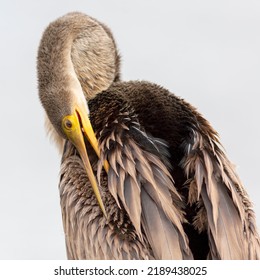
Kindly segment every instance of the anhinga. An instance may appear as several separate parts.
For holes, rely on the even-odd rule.
[[[39,96],[47,115],[47,125],[58,140],[63,149],[59,189],[68,258],[75,259],[260,259],[260,246],[252,204],[232,165],[228,159],[219,141],[217,133],[195,108],[162,87],[148,82],[121,82],[119,75],[119,57],[115,42],[109,29],[94,19],[81,13],[70,13],[51,23],[43,34],[38,53],[38,70]]]

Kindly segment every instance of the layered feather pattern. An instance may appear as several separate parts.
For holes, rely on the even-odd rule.
[[[198,212],[197,217],[195,217],[194,225],[197,226],[199,231],[207,230],[209,239],[210,252],[208,257],[214,259],[260,259],[260,250],[259,237],[256,230],[255,219],[251,204],[241,182],[236,174],[233,166],[227,158],[218,140],[217,135],[203,134],[203,132],[192,130],[191,135],[191,143],[186,143],[186,147],[189,147],[186,152],[186,156],[182,163],[188,178],[189,192],[189,203],[199,203],[202,210]]]
[[[121,112],[118,116],[119,119],[114,120],[112,126],[106,126],[100,133],[100,141],[101,157],[98,169],[98,178],[100,178],[103,160],[108,160],[110,167],[108,174],[108,187],[119,208],[125,209],[140,239],[147,238],[155,258],[158,259],[191,259],[192,255],[189,248],[187,238],[182,225],[184,221],[183,213],[181,207],[181,198],[175,188],[173,180],[166,166],[169,165],[166,157],[167,151],[167,147],[166,143],[159,139],[148,136],[142,129],[139,124],[137,119],[126,112]]]
[[[125,212],[118,208],[113,198],[105,188],[102,192],[106,197],[107,219],[103,214],[98,204],[84,169],[81,159],[72,143],[66,142],[61,168],[61,175],[59,189],[60,189],[61,207],[68,259],[140,259],[154,259],[146,239],[140,240],[137,235],[130,221],[125,218]],[[93,164],[94,171],[96,171],[96,156],[90,152],[90,159]],[[100,182],[105,186],[107,185],[105,173]]]

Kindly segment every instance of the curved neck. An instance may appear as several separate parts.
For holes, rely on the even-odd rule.
[[[39,48],[38,57],[38,76],[40,89],[54,89],[65,93],[70,89],[80,86],[87,100],[91,99],[98,93],[108,88],[114,80],[118,69],[118,57],[116,47],[112,35],[95,20],[81,13],[71,13],[57,20],[49,25],[44,34]]]

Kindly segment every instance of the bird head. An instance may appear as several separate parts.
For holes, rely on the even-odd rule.
[[[107,89],[119,76],[119,59],[114,40],[108,28],[91,18],[81,13],[70,13],[51,23],[47,28],[43,34],[38,51],[38,61],[37,65],[38,71],[39,96],[43,106],[52,125],[56,132],[62,137],[70,141],[75,146],[79,153],[99,204],[104,214],[106,214],[97,183],[88,156],[84,139],[86,138],[89,142],[98,156],[100,156],[97,140],[88,116],[89,112],[87,102],[103,90]],[[104,162],[104,167],[108,172],[108,163]]]

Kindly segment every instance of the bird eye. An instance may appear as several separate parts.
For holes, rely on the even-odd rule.
[[[64,122],[64,124],[65,128],[70,129],[72,128],[72,122],[68,119],[67,118]]]

